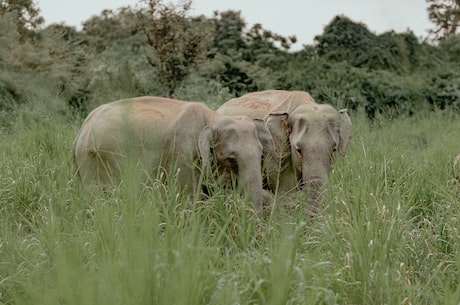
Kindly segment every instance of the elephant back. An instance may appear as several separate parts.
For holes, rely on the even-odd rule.
[[[217,112],[226,115],[231,115],[231,116],[244,114],[254,119],[266,119],[269,114],[281,112],[290,113],[295,110],[299,106],[305,104],[315,103],[312,97],[307,92],[299,91],[273,90],[266,90],[264,91],[249,93],[238,98],[234,98],[225,103],[217,109]]]

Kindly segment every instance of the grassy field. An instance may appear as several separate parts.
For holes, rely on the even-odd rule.
[[[129,179],[120,186],[105,194],[85,192],[72,173],[71,153],[72,143],[81,122],[50,114],[45,110],[25,107],[9,127],[0,134],[0,304],[111,304],[405,304],[460,304],[460,189],[453,177],[452,159],[460,150],[460,119],[456,116],[440,113],[369,124],[360,114],[352,114],[354,134],[347,156],[338,160],[331,175],[331,182],[324,195],[323,209],[314,217],[307,217],[301,194],[296,194],[285,202],[279,198],[271,218],[259,222],[242,199],[222,193],[205,202],[186,202],[173,188],[158,183],[146,186]]]

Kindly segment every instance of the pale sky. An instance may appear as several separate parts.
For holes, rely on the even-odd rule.
[[[425,0],[192,0],[192,6],[191,15],[204,15],[211,18],[214,11],[237,10],[241,11],[242,18],[246,21],[248,30],[254,23],[261,23],[263,28],[287,37],[293,35],[297,36],[298,42],[293,49],[300,49],[303,44],[312,44],[314,36],[322,34],[324,27],[337,15],[343,14],[356,22],[362,22],[373,32],[378,34],[391,30],[398,32],[403,32],[410,28],[418,38],[426,38],[428,29],[433,28],[433,24],[428,21],[427,5]],[[35,0],[47,24],[58,22],[63,22],[68,25],[80,28],[82,22],[94,15],[99,15],[103,9],[115,9],[126,6],[136,7],[139,1],[135,0],[80,0],[76,1],[60,0]],[[162,3],[178,3],[177,0],[166,0]]]

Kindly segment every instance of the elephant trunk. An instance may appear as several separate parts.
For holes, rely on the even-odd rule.
[[[264,202],[265,204],[268,198],[266,190],[263,190],[262,176],[260,170],[256,167],[250,164],[250,162],[242,162],[239,167],[238,176],[238,185],[239,191],[247,195],[249,199],[253,205],[259,217],[262,217]]]
[[[322,195],[325,185],[327,185],[329,180],[329,171],[331,167],[331,163],[328,150],[324,145],[315,145],[304,157],[302,162],[301,177],[301,187],[305,190],[309,206],[313,211],[317,208],[322,199]]]
[[[305,167],[302,174],[302,186],[306,193],[307,200],[308,206],[307,208],[309,211],[314,213],[317,208],[318,208],[320,203],[322,199],[322,195],[325,185],[327,185],[329,179],[328,178],[327,172],[319,175],[317,169],[312,169],[311,167],[307,169]],[[311,174],[312,172],[316,172],[316,174]]]

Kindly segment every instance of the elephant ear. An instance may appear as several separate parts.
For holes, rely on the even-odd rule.
[[[256,119],[253,120],[256,126],[257,134],[258,138],[262,145],[263,149],[263,154],[266,155],[274,151],[274,145],[273,138],[264,120]]]
[[[289,139],[290,132],[291,132],[289,124],[289,114],[286,112],[273,112],[268,115],[266,121],[266,125],[270,132],[272,137],[278,154],[283,155],[287,152],[290,151],[288,143]]]
[[[347,112],[347,109],[342,109],[340,110],[339,111],[340,119],[339,140],[339,145],[338,150],[340,155],[343,156],[346,154],[348,144],[352,136],[352,125],[351,120]]]
[[[205,126],[200,133],[198,140],[198,145],[203,171],[208,167],[211,151],[211,143],[213,136],[213,131],[209,126]]]

